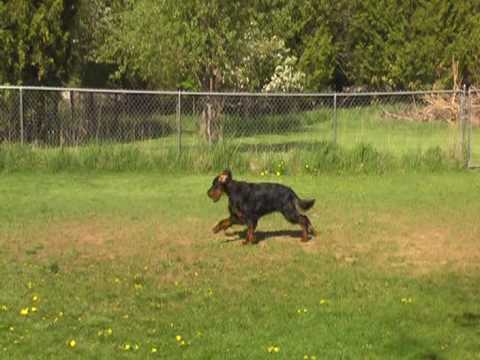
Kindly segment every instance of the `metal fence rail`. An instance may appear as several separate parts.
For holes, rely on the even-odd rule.
[[[476,91],[383,92],[363,93],[307,93],[295,94],[146,91],[0,86],[0,142],[34,144],[41,146],[81,146],[86,144],[155,142],[159,146],[175,149],[179,152],[200,144],[233,144],[237,146],[252,146],[259,150],[267,150],[297,148],[321,142],[330,142],[348,148],[361,143],[396,154],[423,151],[437,147],[454,155],[461,154],[468,165],[475,165],[480,159],[477,143],[477,115],[480,111],[480,103],[474,100],[480,96]]]

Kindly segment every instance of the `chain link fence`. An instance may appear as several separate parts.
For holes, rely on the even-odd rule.
[[[466,124],[467,129],[465,129],[466,139],[467,144],[466,148],[468,152],[466,156],[468,163],[468,167],[480,167],[480,89],[471,88],[468,95],[467,112],[468,120]]]
[[[437,147],[453,156],[464,156],[468,165],[480,164],[480,154],[478,144],[478,115],[480,111],[479,93],[475,90],[465,91],[314,94],[216,93],[138,91],[20,87],[2,86],[0,90],[0,141],[6,143],[21,143],[49,147],[112,143],[152,144],[180,152],[196,146],[225,144],[252,149],[257,152],[283,150],[306,147],[320,143],[331,143],[348,149],[360,144],[370,145],[377,150],[396,154],[413,153]]]

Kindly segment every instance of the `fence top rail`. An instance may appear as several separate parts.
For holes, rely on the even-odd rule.
[[[362,92],[349,92],[311,93],[307,92],[299,93],[243,92],[206,92],[180,91],[146,90],[109,89],[82,88],[33,86],[0,85],[0,90],[30,90],[43,91],[66,92],[100,93],[109,94],[126,94],[165,95],[206,96],[217,96],[262,97],[335,97],[379,96],[421,95],[430,94],[448,94],[461,93],[463,90],[436,90],[414,91],[402,91]]]

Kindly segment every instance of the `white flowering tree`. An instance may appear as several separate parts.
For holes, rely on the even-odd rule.
[[[305,73],[296,69],[297,59],[294,55],[287,55],[283,60],[281,64],[277,65],[274,72],[271,77],[270,81],[264,85],[262,90],[266,92],[299,92],[303,91],[305,82]]]
[[[291,50],[286,45],[285,40],[276,35],[269,36],[261,32],[260,27],[253,24],[251,28],[245,35],[245,42],[246,50],[241,62],[234,67],[227,67],[225,74],[225,79],[235,90],[246,91],[289,92],[302,91],[305,81],[305,74],[297,69],[297,58],[291,54]]]

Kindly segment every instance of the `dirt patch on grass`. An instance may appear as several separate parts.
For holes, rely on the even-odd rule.
[[[47,224],[20,230],[10,235],[7,243],[17,256],[22,257],[26,255],[36,255],[40,258],[55,257],[73,257],[86,259],[105,260],[113,260],[117,258],[144,257],[151,255],[155,250],[175,240],[179,243],[172,232],[165,231],[166,227],[151,221],[139,221],[96,219],[89,219],[85,221],[72,221]],[[33,248],[38,251],[28,251]]]
[[[20,229],[8,235],[0,235],[0,241],[20,259],[28,258],[41,261],[49,261],[53,258],[67,266],[74,266],[80,263],[93,263],[101,261],[132,261],[150,266],[174,268],[177,273],[194,273],[203,268],[219,272],[240,271],[246,268],[278,267],[280,263],[288,262],[298,251],[336,258],[337,262],[349,265],[360,262],[379,267],[384,270],[400,270],[415,274],[422,274],[440,270],[463,271],[480,270],[480,225],[462,227],[456,222],[436,224],[413,222],[411,218],[403,218],[388,216],[373,216],[355,221],[340,222],[327,219],[317,226],[318,235],[307,243],[300,243],[299,229],[274,218],[272,222],[267,221],[258,228],[259,245],[242,247],[241,242],[245,234],[242,227],[234,227],[225,234],[211,234],[211,224],[194,217],[185,217],[180,223],[166,224],[155,218],[141,220],[94,218],[46,224],[35,228]]]
[[[426,273],[432,271],[443,269],[447,269],[455,271],[467,271],[479,269],[480,259],[480,228],[477,226],[473,226],[469,229],[460,230],[453,227],[437,226],[433,228],[425,226],[393,237],[389,240],[393,246],[392,256],[382,260],[390,262],[391,266],[406,267],[411,271],[415,273]]]
[[[140,220],[96,218],[58,222],[16,230],[7,236],[0,236],[0,242],[18,259],[45,263],[58,262],[63,269],[94,264],[99,262],[126,263],[158,269],[164,278],[174,280],[183,274],[195,274],[200,269],[219,272],[241,271],[245,268],[274,264],[278,260],[286,260],[290,256],[277,251],[273,253],[269,250],[270,241],[262,241],[256,246],[241,246],[242,228],[237,226],[226,234],[212,234],[210,224],[193,217],[185,217],[180,223],[166,224],[152,218]]]
[[[480,225],[475,224],[473,216],[469,219],[452,216],[438,216],[423,214],[415,217],[411,214],[399,211],[395,213],[366,212],[352,213],[347,216],[341,213],[327,214],[325,218],[316,219],[318,234],[313,240],[301,246],[306,253],[320,254],[335,258],[338,263],[347,265],[362,264],[377,267],[383,271],[400,271],[415,275],[427,274],[438,271],[446,271],[463,272],[480,271]]]
[[[311,251],[325,251],[332,254],[339,262],[352,263],[359,261],[367,262],[384,270],[401,270],[412,274],[419,275],[439,271],[467,272],[480,270],[480,226],[472,223],[467,226],[463,226],[454,220],[439,222],[439,219],[422,222],[407,217],[388,215],[380,215],[362,225],[349,224],[345,226],[341,224],[326,230],[323,238],[318,239],[325,245],[323,250],[316,244],[307,249]]]

